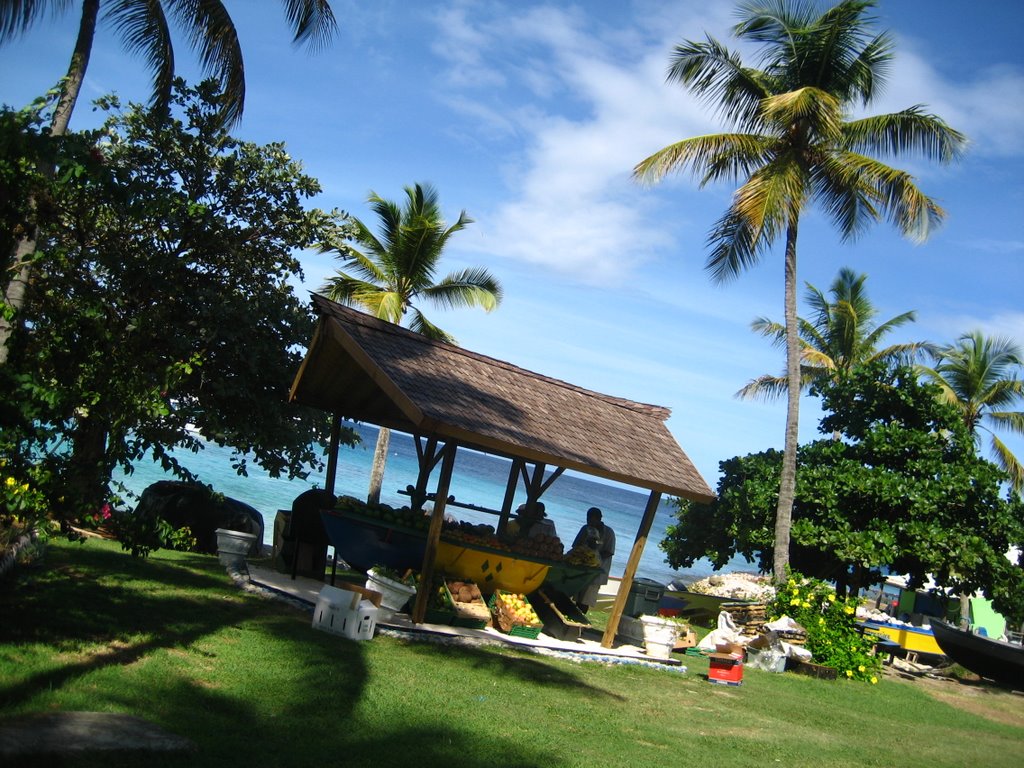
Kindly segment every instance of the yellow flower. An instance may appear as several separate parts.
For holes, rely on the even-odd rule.
[[[858,670],[859,672],[864,673],[866,670],[865,666],[863,665],[859,665]]]
[[[794,588],[792,591],[792,596],[794,597],[798,597],[800,593],[799,594],[799,589]]]
[[[851,670],[846,670],[846,676],[852,678],[853,674],[853,671]]]
[[[877,677],[873,676],[870,679],[871,684],[877,684],[878,680]]]
[[[844,607],[844,613],[848,615],[850,615],[854,613],[855,609],[849,606],[845,606],[847,607]]]
[[[823,617],[819,617],[819,625],[823,625],[825,624],[825,620]]]
[[[795,598],[790,601],[790,605],[793,606],[799,605],[800,601]]]
[[[5,482],[5,484],[9,487],[11,487],[15,486],[17,482],[14,477],[8,477]]]
[[[801,604],[804,609],[810,608],[810,603],[807,601],[805,601]]]
[[[828,599],[831,603],[836,601],[836,596],[833,592],[828,595]]]

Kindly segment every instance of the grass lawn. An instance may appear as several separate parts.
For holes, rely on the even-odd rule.
[[[886,678],[877,686],[747,670],[741,688],[716,687],[706,682],[707,661],[687,656],[688,673],[632,666],[574,662],[503,648],[462,648],[383,636],[359,644],[310,629],[311,614],[237,589],[213,556],[158,551],[145,560],[134,560],[115,543],[91,540],[87,544],[53,543],[42,566],[22,571],[16,581],[0,584],[0,721],[17,714],[66,710],[130,712],[195,741],[199,752],[189,755],[102,754],[59,763],[76,766],[317,766],[322,765],[515,767],[520,766],[691,766],[966,766],[981,760],[986,768],[1020,765],[1024,731],[1024,697],[992,687],[943,682],[939,699],[924,684]]]

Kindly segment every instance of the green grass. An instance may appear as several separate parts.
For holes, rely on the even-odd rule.
[[[17,714],[59,710],[126,712],[139,715],[199,744],[195,756],[99,755],[62,763],[77,766],[314,766],[318,765],[427,766],[715,766],[964,766],[983,756],[986,768],[1019,765],[1024,728],[996,723],[937,701],[915,685],[886,679],[876,686],[746,670],[742,687],[725,689],[706,682],[707,661],[687,656],[685,674],[642,667],[571,662],[502,648],[464,648],[380,637],[358,644],[310,629],[311,614],[241,591],[232,584],[215,557],[160,551],[143,560],[133,560],[113,543],[92,541],[85,545],[53,544],[42,567],[23,572],[16,583],[0,584],[0,720]],[[1004,694],[1013,706],[1024,708],[1024,698]]]

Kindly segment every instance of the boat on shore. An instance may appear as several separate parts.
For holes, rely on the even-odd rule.
[[[907,624],[881,621],[867,619],[860,622],[864,628],[900,645],[904,652],[940,656],[944,654],[931,628],[927,626],[915,626]],[[933,627],[936,619],[931,619]]]
[[[991,638],[960,629],[941,620],[933,620],[932,626],[936,640],[946,656],[967,669],[981,676],[1020,690],[1024,690],[1024,645]]]

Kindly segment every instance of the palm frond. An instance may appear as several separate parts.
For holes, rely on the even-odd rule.
[[[707,104],[711,105],[728,121],[745,129],[757,131],[761,127],[760,101],[771,92],[763,84],[761,73],[744,66],[741,59],[716,40],[708,36],[704,42],[687,41],[676,46],[670,56],[670,65],[667,76],[668,82],[677,82],[689,88]]]
[[[740,399],[753,399],[776,400],[783,396],[788,390],[786,376],[772,376],[766,374],[754,379],[738,391],[735,396]]]
[[[777,94],[767,97],[762,101],[762,111],[767,121],[774,126],[779,126],[780,132],[787,132],[792,125],[799,123],[806,125],[815,142],[833,143],[839,139],[843,123],[842,119],[841,104],[835,96],[818,88],[804,87],[795,90]]]
[[[798,217],[806,198],[804,174],[799,162],[794,162],[795,158],[787,155],[775,158],[754,173],[734,194],[733,205],[739,215],[749,221],[753,236],[760,241],[771,244],[779,234],[784,231],[790,222]]]
[[[1024,412],[988,411],[986,417],[999,427],[1015,434],[1024,435]]]
[[[503,294],[500,284],[488,271],[482,268],[469,268],[448,276],[438,283],[423,290],[421,295],[446,308],[469,307],[480,307],[489,312],[500,304]]]
[[[704,267],[710,272],[713,280],[717,282],[726,282],[735,278],[745,270],[757,263],[768,242],[759,239],[749,220],[739,214],[734,205],[730,207],[716,223],[708,237],[710,252]]]
[[[773,143],[769,138],[755,134],[738,134],[724,133],[706,135],[689,138],[665,147],[637,164],[633,171],[634,179],[643,183],[655,183],[670,173],[688,170],[695,176],[700,177],[701,186],[713,180],[732,180],[744,178],[769,160]]]
[[[422,313],[417,309],[413,307],[409,327],[414,331],[436,341],[440,341],[455,345],[458,343],[454,337],[428,321]]]
[[[223,100],[222,113],[226,126],[233,126],[240,120],[244,109],[245,95],[245,72],[241,49],[233,21],[221,0],[166,0],[169,10],[185,33],[191,49],[198,54],[203,72],[216,79],[220,85]],[[132,0],[119,0],[121,5],[144,5],[148,9],[159,4],[153,3],[142,4]]]
[[[131,54],[140,56],[152,74],[153,94],[152,103],[160,109],[166,109],[170,99],[175,73],[175,59],[169,26],[161,5],[157,3],[153,5],[125,0],[117,0],[105,10],[105,16],[127,51]]]
[[[751,330],[770,339],[774,345],[781,348],[785,348],[786,338],[786,332],[785,325],[764,317],[753,320],[751,324]]]
[[[866,181],[859,167],[859,157],[849,153],[823,152],[812,171],[813,195],[839,232],[844,241],[855,239],[880,218],[877,189]],[[850,159],[858,162],[850,163]]]
[[[6,0],[0,3],[0,44],[24,33],[46,15],[56,17],[62,14],[70,7],[75,4],[72,0]]]
[[[1009,476],[1009,483],[1014,492],[1021,494],[1024,490],[1024,466],[1011,450],[994,434],[992,434],[990,445],[992,453],[996,457],[996,462]]]
[[[329,0],[284,0],[285,12],[291,28],[294,32],[293,43],[298,44],[308,44],[312,50],[319,50],[328,43],[337,29],[337,24]]]
[[[843,145],[852,151],[879,153],[884,156],[896,157],[915,153],[946,164],[962,158],[968,143],[966,136],[952,128],[937,116],[924,112],[922,107],[914,106],[899,112],[872,116],[846,122],[843,126]]]

